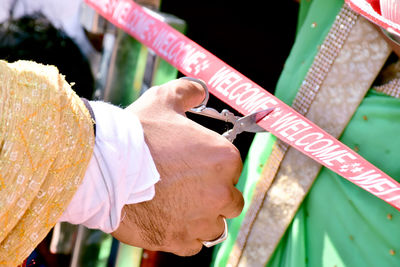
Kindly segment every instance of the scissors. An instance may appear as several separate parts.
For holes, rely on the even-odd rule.
[[[200,105],[191,109],[189,112],[209,117],[231,123],[233,124],[233,128],[221,134],[231,142],[233,142],[237,135],[245,131],[248,132],[265,132],[266,130],[257,124],[257,123],[272,112],[274,108],[270,108],[255,112],[252,113],[243,117],[237,116],[228,110],[224,109],[220,112],[212,108],[206,106],[209,98],[209,92],[207,87],[205,83],[198,79],[190,77],[184,77],[180,78],[196,82],[202,85],[206,93],[206,97]]]

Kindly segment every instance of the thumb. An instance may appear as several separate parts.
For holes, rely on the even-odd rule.
[[[184,77],[173,81],[166,84],[168,91],[168,102],[173,105],[174,109],[179,113],[183,113],[189,110],[202,104],[207,102],[209,96],[208,94],[208,90],[205,83],[200,80],[188,77]]]

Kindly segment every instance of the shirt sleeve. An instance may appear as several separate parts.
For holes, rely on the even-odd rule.
[[[144,138],[142,126],[136,116],[116,106],[101,101],[90,101],[96,120],[96,137],[94,151],[83,181],[60,220],[74,224],[81,224],[92,229],[99,229],[106,233],[111,233],[117,229],[121,220],[121,211],[124,205],[151,200],[155,196],[154,184],[159,181],[160,177]]]

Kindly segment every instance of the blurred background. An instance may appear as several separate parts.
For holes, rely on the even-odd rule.
[[[20,59],[30,59],[41,63],[56,65],[65,76],[67,81],[74,84],[73,88],[79,95],[88,99],[102,100],[124,107],[133,102],[148,88],[182,76],[182,74],[133,38],[106,21],[81,0],[0,0],[0,57],[10,62]],[[169,24],[272,94],[294,40],[298,10],[298,3],[294,0],[282,0],[263,3],[255,0],[249,0],[244,2],[220,0],[205,0],[196,3],[180,0],[136,0],[140,4],[156,12]],[[27,266],[113,266],[123,267],[178,266],[209,266],[214,248],[205,248],[197,255],[190,257],[179,257],[169,253],[148,251],[122,244],[107,234],[81,226],[59,223],[55,227],[31,255],[27,262]],[[232,125],[188,113],[188,117],[203,125],[220,133],[228,129]],[[254,135],[250,133],[241,133],[234,142],[240,151],[244,161]],[[208,105],[220,111],[225,108],[234,111],[225,104],[211,95]]]

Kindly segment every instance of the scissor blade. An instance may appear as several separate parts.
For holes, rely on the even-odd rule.
[[[238,120],[238,124],[239,122],[241,126],[241,131],[254,132],[254,133],[259,132],[265,132],[266,130],[257,124],[260,121],[272,112],[274,108],[270,108],[268,109],[267,109],[252,113]]]
[[[226,117],[225,117],[222,115],[216,110],[212,108],[206,107],[200,111],[194,110],[189,110],[189,112],[200,115],[216,119],[226,121]]]
[[[212,108],[208,107],[204,107],[200,109],[196,108],[197,109],[191,109],[190,112],[193,113],[200,115],[205,116],[216,119],[221,120],[227,122],[229,122],[233,124],[237,122],[240,117],[239,116],[235,116],[234,113],[230,112],[229,110],[225,109],[220,112]]]
[[[249,126],[243,131],[255,133],[261,132],[265,132],[266,130],[262,127],[257,124],[255,124],[253,125]]]
[[[257,123],[263,119],[268,115],[275,109],[273,108],[269,108],[264,110],[263,110],[250,114],[252,115],[254,114],[255,115],[255,119],[256,123]]]

